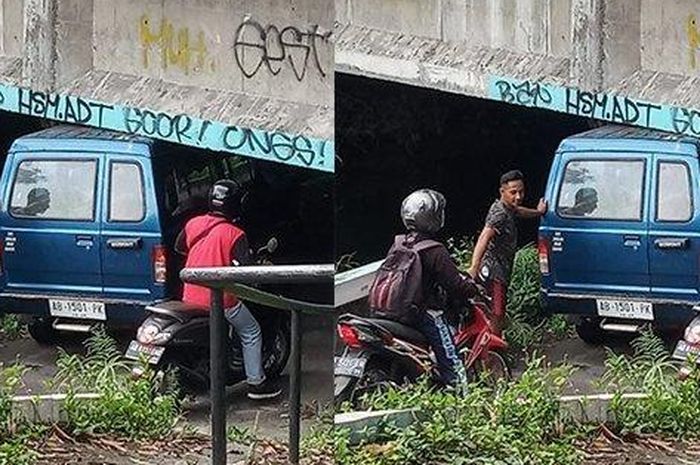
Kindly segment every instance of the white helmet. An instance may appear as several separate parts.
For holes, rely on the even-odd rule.
[[[440,193],[430,189],[420,189],[410,194],[403,200],[401,208],[401,217],[404,225],[410,231],[415,231],[425,233],[437,233],[444,225],[446,198]]]

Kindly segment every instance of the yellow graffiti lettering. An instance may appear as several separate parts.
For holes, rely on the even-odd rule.
[[[170,21],[163,19],[158,28],[152,29],[152,23],[148,15],[142,15],[139,27],[139,38],[143,55],[143,67],[148,68],[151,63],[151,51],[159,53],[161,68],[166,69],[170,66],[176,66],[188,75],[194,64],[194,71],[204,70],[208,52],[203,31],[199,32],[193,42],[190,41],[190,32],[188,27],[181,27],[176,29]],[[213,59],[211,68],[214,69]]]
[[[700,49],[700,31],[698,31],[697,22],[696,18],[694,14],[689,14],[686,24],[686,32],[688,41],[690,66],[694,69],[696,68],[696,52],[699,47]]]

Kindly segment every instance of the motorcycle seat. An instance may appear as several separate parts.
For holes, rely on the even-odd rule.
[[[187,303],[177,300],[170,300],[154,304],[146,307],[146,311],[157,314],[174,318],[183,323],[197,317],[207,317],[209,314],[209,307]]]
[[[362,320],[369,322],[382,328],[399,338],[403,339],[414,344],[427,345],[428,341],[422,333],[408,326],[391,320],[372,318],[365,318]]]

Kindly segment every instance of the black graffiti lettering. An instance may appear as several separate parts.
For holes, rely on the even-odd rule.
[[[512,103],[515,98],[511,90],[511,86],[509,82],[503,81],[496,82],[496,86],[498,90],[501,101],[508,103]]]
[[[310,166],[313,162],[316,154],[312,149],[312,144],[310,140],[306,137],[302,135],[299,135],[294,138],[294,146],[299,158],[306,166]]]
[[[0,105],[3,105],[5,102],[5,97],[4,93],[0,92]]]
[[[606,112],[609,100],[608,96],[604,94],[590,94],[592,97],[593,105],[593,109],[589,116],[596,117],[596,112],[601,119],[606,117]]]
[[[199,133],[198,140],[200,142],[202,141],[206,132],[208,128],[211,124],[211,122],[207,121],[203,121],[202,125],[201,125]],[[178,132],[178,138],[180,138],[179,133],[179,129]],[[178,123],[178,129],[179,127],[179,121]]]
[[[222,138],[222,142],[224,146],[229,150],[234,151],[239,150],[246,142],[246,138],[245,133],[235,126],[229,126],[224,129]],[[240,133],[240,138],[237,143],[232,143],[230,138],[237,133]]]
[[[594,114],[597,102],[593,95],[588,92],[582,92],[578,94],[579,110],[579,114],[588,115],[592,115]]]
[[[263,153],[269,154],[273,150],[270,134],[265,133],[264,138],[264,143],[260,139],[255,133],[255,132],[247,130],[247,138],[248,146],[251,151],[255,151],[257,150]]]
[[[112,105],[103,104],[95,102],[90,102],[89,104],[91,109],[96,109],[97,119],[97,126],[102,127],[103,123],[104,111],[105,109],[111,110],[115,107]]]
[[[142,125],[141,120],[141,115],[138,109],[126,107],[124,111],[124,122],[126,131],[131,134],[134,134],[140,131]],[[135,114],[135,117],[131,117],[132,113]]]
[[[175,117],[175,135],[180,143],[184,139],[190,140],[191,138],[188,132],[192,126],[193,123],[191,118],[188,115],[180,114]],[[200,132],[199,140],[201,143],[203,135],[203,131],[201,129]],[[202,126],[211,124],[207,121],[204,121]]]
[[[637,102],[637,106],[644,114],[644,124],[647,128],[651,126],[652,114],[654,111],[661,110],[662,106],[643,102]]]
[[[274,76],[278,75],[286,62],[298,81],[302,81],[306,75],[310,62],[309,58],[313,54],[313,65],[322,77],[326,76],[327,72],[323,68],[319,54],[319,45],[330,47],[330,32],[323,34],[319,32],[319,25],[314,25],[307,31],[303,31],[293,26],[288,26],[281,29],[275,25],[264,26],[253,20],[247,19],[239,25],[235,35],[234,47],[234,57],[239,68],[246,78],[251,78],[257,74],[261,67],[265,65],[269,72]]]
[[[43,112],[44,116],[48,115],[49,110],[52,110],[52,119],[63,119],[63,114],[60,110],[60,106],[61,100],[59,95],[53,94],[44,94],[43,97],[45,105],[45,108]],[[68,97],[64,98],[67,102]]]
[[[685,108],[672,108],[671,113],[673,128],[676,133],[683,134],[687,134],[695,136],[700,136],[700,112]]]
[[[277,133],[270,134],[271,150],[275,157],[283,161],[287,161],[294,157],[297,153],[294,145],[290,137],[285,134]],[[276,139],[282,139],[280,142],[276,141]]]

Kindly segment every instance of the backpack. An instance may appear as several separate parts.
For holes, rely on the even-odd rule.
[[[419,252],[442,244],[433,240],[425,239],[415,243],[407,244],[405,235],[398,235],[390,249],[386,258],[380,267],[371,286],[368,297],[370,309],[375,313],[388,316],[400,320],[410,315],[423,301],[422,263]]]

